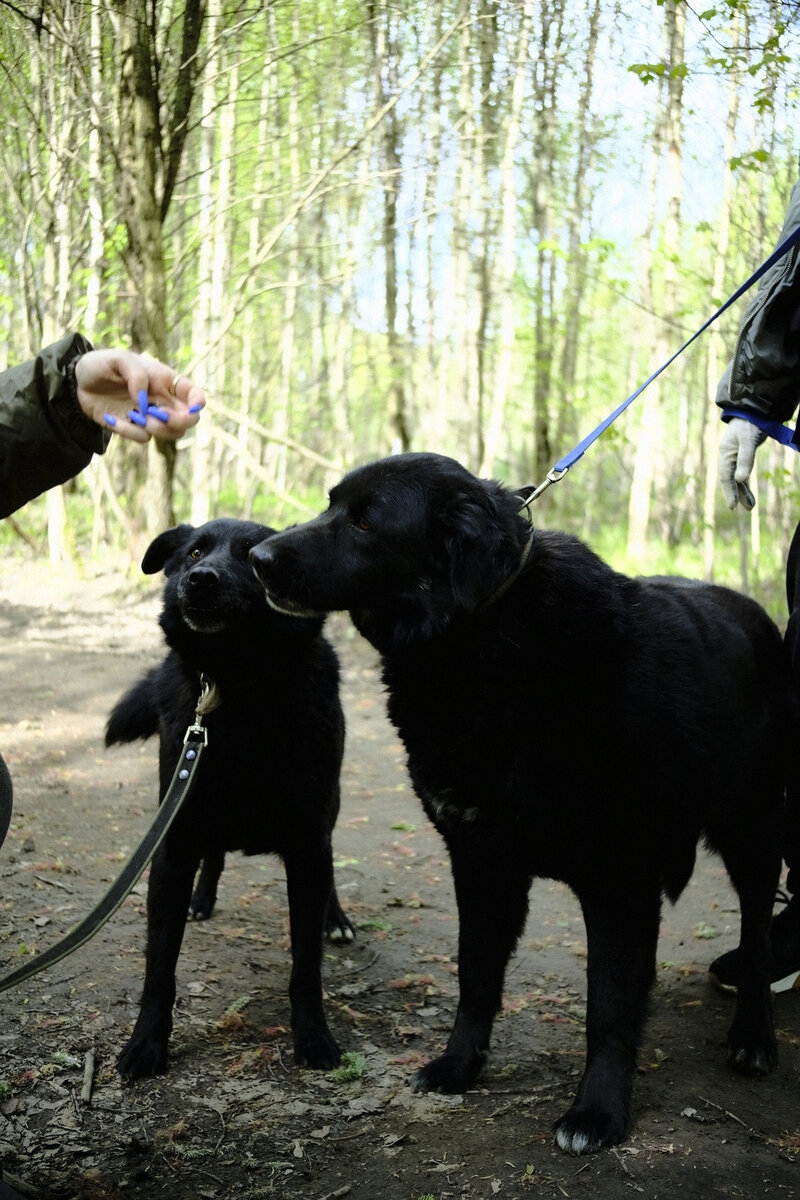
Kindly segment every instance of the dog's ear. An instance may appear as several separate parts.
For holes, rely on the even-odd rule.
[[[508,514],[503,512],[495,497],[487,489],[481,494],[463,495],[449,504],[442,520],[445,549],[449,560],[451,584],[454,598],[458,604],[468,612],[474,612],[495,590],[514,567],[515,559],[512,540],[508,535]]]
[[[169,559],[193,531],[194,527],[188,524],[181,524],[162,533],[155,538],[146,551],[141,566],[143,573],[148,574],[153,574],[162,570]]]

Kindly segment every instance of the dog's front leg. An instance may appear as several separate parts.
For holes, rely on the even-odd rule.
[[[444,1053],[421,1069],[415,1077],[413,1087],[420,1092],[458,1093],[466,1091],[477,1079],[488,1057],[493,1020],[501,1005],[505,969],[525,923],[530,877],[528,872],[515,860],[512,843],[496,831],[478,830],[472,826],[448,838],[459,918],[459,1001],[455,1022]]]
[[[649,990],[653,980],[660,911],[660,890],[656,881],[623,883],[610,880],[579,893],[587,931],[588,963],[588,995],[586,1029],[587,1049],[586,1068],[573,1106],[555,1125],[556,1139],[561,1148],[575,1154],[587,1153],[619,1143],[626,1131],[637,1054],[644,1022]]]
[[[117,1058],[117,1069],[123,1077],[130,1080],[163,1072],[167,1063],[167,1046],[172,1027],[172,1012],[175,996],[175,970],[185,928],[192,885],[199,858],[178,848],[176,839],[168,836],[155,855],[151,869],[147,901],[148,924],[145,979],[139,1015],[132,1036]]]
[[[323,1011],[321,971],[322,943],[327,910],[333,886],[333,868],[330,842],[326,840],[314,848],[307,845],[293,847],[282,855],[285,864],[290,915],[292,966],[289,991],[291,1007],[295,1061],[301,1066],[319,1069],[331,1069],[341,1061],[340,1049],[328,1028]]]

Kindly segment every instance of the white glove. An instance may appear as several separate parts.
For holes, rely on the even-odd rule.
[[[749,479],[753,469],[756,449],[763,443],[767,435],[755,425],[744,419],[734,417],[726,424],[719,443],[719,478],[722,490],[729,508],[733,509],[739,501],[749,509],[755,508],[756,499],[749,486]]]

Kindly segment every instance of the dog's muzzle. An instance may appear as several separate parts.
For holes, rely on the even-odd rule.
[[[291,617],[304,618],[318,618],[326,615],[316,610],[306,607],[278,593],[272,586],[268,577],[277,559],[277,549],[270,543],[275,539],[267,539],[266,541],[251,549],[249,555],[250,562],[255,574],[265,591],[267,602],[274,611]]]

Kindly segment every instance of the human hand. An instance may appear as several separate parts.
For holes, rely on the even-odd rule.
[[[93,350],[81,356],[75,366],[76,395],[81,408],[87,416],[98,424],[136,442],[145,443],[152,437],[175,441],[200,420],[200,412],[206,403],[205,393],[184,376],[176,373],[174,369],[146,355],[115,348],[115,350]]]
[[[755,497],[749,486],[749,479],[753,469],[756,449],[761,445],[767,436],[765,432],[747,420],[734,417],[726,424],[719,443],[719,478],[721,487],[729,508],[733,509],[739,501],[749,509],[754,508],[756,501]]]

